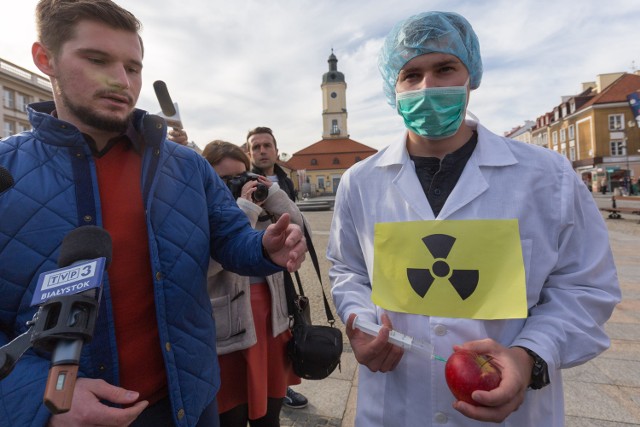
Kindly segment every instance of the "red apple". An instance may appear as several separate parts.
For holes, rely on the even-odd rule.
[[[457,350],[448,359],[445,366],[445,377],[449,388],[456,399],[478,406],[480,405],[471,398],[471,394],[476,390],[484,390],[488,391],[497,387],[501,380],[501,375],[500,368],[493,362],[491,357],[486,355],[482,355],[470,350]]]

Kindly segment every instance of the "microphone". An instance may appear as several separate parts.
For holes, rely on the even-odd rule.
[[[173,102],[169,94],[168,89],[165,82],[161,80],[158,80],[153,83],[154,90],[161,107],[162,113],[168,116],[175,116],[176,112]]]
[[[12,187],[15,184],[14,179],[10,172],[5,168],[1,166],[0,167],[0,194]]]
[[[182,129],[183,127],[178,110],[178,106],[172,100],[165,82],[161,80],[158,80],[153,83],[155,93],[161,107],[162,112],[157,114],[164,118],[167,123],[167,125],[177,129]]]
[[[54,343],[49,374],[43,398],[44,405],[54,414],[64,413],[70,410],[75,386],[82,347],[85,341],[89,341],[92,337],[101,293],[102,275],[106,267],[110,264],[112,252],[112,242],[108,232],[98,226],[83,226],[69,232],[62,241],[58,261],[59,269],[41,274],[32,301],[32,305],[45,303],[40,309],[44,322],[38,322],[36,326],[44,323],[46,330],[34,331],[32,340],[44,347],[49,341]]]

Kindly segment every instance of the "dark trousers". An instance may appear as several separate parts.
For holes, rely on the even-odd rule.
[[[153,405],[145,409],[141,414],[129,427],[175,427],[170,400],[166,397]],[[219,419],[217,405],[217,400],[214,398],[212,402],[205,409],[201,415],[198,422],[195,427],[219,427]]]

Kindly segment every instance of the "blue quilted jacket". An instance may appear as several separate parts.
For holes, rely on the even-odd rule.
[[[254,231],[224,185],[207,162],[192,150],[166,140],[166,126],[161,118],[136,110],[133,123],[145,138],[141,183],[144,201],[155,292],[156,312],[175,424],[182,427],[195,425],[203,409],[214,399],[219,386],[215,327],[206,290],[206,274],[210,255],[228,269],[250,275],[267,276],[281,269],[263,258],[261,242],[262,233]],[[29,306],[39,274],[57,268],[58,251],[63,237],[74,228],[84,225],[101,225],[101,205],[92,153],[77,128],[50,115],[55,104],[49,102],[30,105],[29,116],[34,129],[0,141],[0,165],[9,170],[16,184],[0,195],[0,347],[24,332],[38,307]],[[0,381],[0,426],[45,426],[50,415],[42,401],[50,361],[48,354],[33,349],[25,353],[8,376]],[[107,271],[93,340],[83,347],[79,376],[103,379],[111,384],[119,385],[118,359],[108,275]]]

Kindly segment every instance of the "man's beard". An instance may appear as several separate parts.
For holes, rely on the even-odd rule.
[[[68,109],[82,122],[86,125],[102,131],[122,133],[126,131],[132,113],[128,115],[125,119],[120,119],[116,117],[106,117],[95,113],[92,109],[82,106],[73,104],[63,93],[63,100]]]
[[[106,117],[95,112],[90,108],[76,104],[68,98],[63,90],[59,90],[58,92],[61,96],[64,105],[84,124],[98,130],[109,132],[114,132],[121,133],[125,132],[128,127],[133,111],[124,119],[120,119],[116,117]]]

